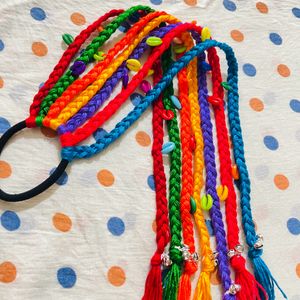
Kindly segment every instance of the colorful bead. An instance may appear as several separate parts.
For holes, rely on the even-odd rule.
[[[148,81],[144,80],[143,80],[140,85],[140,88],[145,94],[149,92],[148,91],[152,90],[151,89],[151,85]]]
[[[68,45],[71,45],[69,44],[73,43],[74,39],[72,35],[70,34],[65,33],[65,34],[62,35],[62,38],[64,42]]]
[[[105,56],[104,57],[104,52],[100,51],[98,53],[93,55],[93,57],[96,61],[100,61],[104,60]]]
[[[174,49],[173,47],[175,53],[178,54],[184,53],[187,49],[185,46],[181,45],[176,45],[175,47],[174,45]]]
[[[197,206],[195,201],[193,197],[190,197],[190,213],[193,214],[196,212]]]
[[[206,61],[204,61],[201,63],[202,69],[203,70],[206,72],[210,71],[211,69],[210,63],[209,65]]]
[[[211,38],[211,36],[210,31],[208,27],[205,27],[202,29],[201,36],[202,41],[204,41]]]
[[[213,204],[213,200],[211,195],[209,194],[205,194],[207,195],[203,195],[201,199],[201,208],[206,211],[210,210]]]
[[[236,164],[235,163],[232,167],[231,171],[232,175],[232,177],[236,180],[240,179],[239,178],[239,172]]]
[[[179,100],[176,96],[172,95],[170,98],[174,107],[179,110],[183,107],[182,106]]]
[[[229,90],[231,89],[230,85],[226,82],[222,82],[221,85],[224,89]]]
[[[176,37],[173,39],[173,41],[174,43],[179,45],[183,44],[183,42],[180,38]]]
[[[127,68],[132,71],[137,72],[141,69],[141,64],[139,60],[135,59],[128,59],[126,63]]]
[[[81,61],[75,61],[73,65],[70,68],[72,72],[73,75],[78,76],[80,75],[85,71],[86,67],[85,63]]]
[[[167,154],[174,150],[175,146],[176,145],[172,142],[169,142],[165,143],[162,147],[162,151],[161,149],[162,154]]]
[[[217,192],[218,196],[221,201],[225,201],[227,199],[228,195],[228,187],[225,185],[220,185],[219,187],[218,185]]]
[[[220,106],[221,104],[222,103],[220,98],[213,96],[209,96],[208,98],[208,102],[214,106]]]
[[[153,47],[158,46],[162,44],[162,39],[157,37],[151,36],[153,37],[149,37],[146,41],[146,42],[148,45]]]
[[[165,110],[162,112],[162,116],[164,120],[170,120],[174,118],[174,114],[172,110]]]

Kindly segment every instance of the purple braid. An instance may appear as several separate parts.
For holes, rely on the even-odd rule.
[[[205,59],[205,53],[198,58],[198,90],[201,120],[201,124],[204,143],[204,159],[206,170],[206,191],[213,199],[213,204],[210,210],[210,214],[216,238],[218,257],[217,255],[219,270],[219,274],[221,278],[223,287],[226,292],[223,297],[224,300],[232,300],[237,298],[228,292],[232,283],[230,276],[230,272],[227,254],[227,247],[226,238],[220,205],[219,198],[216,191],[216,185],[217,173],[215,159],[215,148],[213,142],[213,129],[210,116],[209,104],[207,100],[208,94],[206,76],[206,72],[202,67],[202,63]]]
[[[87,120],[94,115],[94,114],[104,103],[109,97],[113,90],[116,86],[121,78],[128,76],[126,64],[124,62],[111,77],[106,81],[104,85],[94,97],[83,107],[73,116],[64,124],[60,125],[58,128],[58,133],[59,135],[63,134],[67,132],[72,132],[81,125]],[[166,26],[153,31],[145,38],[141,42],[134,50],[130,57],[136,59],[140,58],[143,54],[149,47],[146,42],[146,41],[149,36],[155,36],[161,38],[167,33],[181,23],[179,23]]]

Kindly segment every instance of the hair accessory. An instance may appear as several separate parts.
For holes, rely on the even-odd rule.
[[[223,300],[275,299],[275,284],[286,298],[261,257],[263,250],[263,237],[255,232],[250,203],[250,182],[245,160],[242,135],[238,110],[237,62],[232,50],[228,45],[212,40],[209,29],[197,26],[196,22],[182,23],[174,17],[163,12],[155,12],[147,6],[135,6],[126,11],[113,10],[96,21],[73,40],[71,35],[65,33],[62,38],[69,46],[44,85],[34,98],[28,118],[9,129],[0,139],[0,155],[10,136],[27,127],[43,126],[55,129],[60,136],[62,160],[52,175],[32,190],[16,195],[8,194],[0,190],[0,198],[9,201],[21,201],[37,195],[53,184],[73,159],[88,158],[102,151],[116,140],[153,104],[153,145],[152,150],[157,213],[156,249],[152,257],[150,270],[146,280],[143,300],[191,300],[191,276],[197,271],[199,258],[196,250],[192,217],[194,217],[199,236],[201,257],[201,270],[193,300],[211,300],[210,281],[211,273],[217,268],[220,276],[223,290]],[[138,87],[145,95],[135,105],[132,111],[117,124],[114,129],[99,138],[91,145],[79,145],[115,114]],[[237,196],[235,192],[234,183],[240,191],[243,228],[249,248],[248,255],[253,265],[255,278],[246,268],[246,261],[243,256],[244,246],[240,244],[237,217]],[[105,54],[100,48],[118,28],[126,34]],[[225,52],[228,68],[228,80],[223,82],[216,47]],[[209,233],[204,217],[205,211],[209,212],[216,240],[216,251],[211,250]],[[90,34],[97,29],[100,34],[79,54],[67,71],[68,65]],[[218,173],[210,108],[214,112],[220,165]],[[227,112],[232,141],[233,160],[231,159],[224,101],[224,89],[228,94]],[[167,185],[163,162],[163,154],[168,154],[170,159],[169,195],[167,200]],[[208,96],[207,81],[208,71],[212,82],[212,94]],[[174,95],[173,78],[178,75],[178,96]],[[221,200],[225,206],[226,234],[221,211]],[[110,95],[120,83],[121,90],[112,100]],[[164,143],[164,122],[166,122],[169,141]],[[112,17],[116,18],[103,29],[102,23]],[[90,71],[86,72],[87,66],[93,61],[97,62]],[[153,85],[145,78],[153,74]],[[145,63],[142,57],[149,48]],[[235,276],[232,281],[229,264]],[[200,196],[205,182],[205,195]],[[175,54],[176,61],[172,61],[172,50]],[[108,99],[109,104],[101,108]],[[216,186],[219,175],[220,185]]]

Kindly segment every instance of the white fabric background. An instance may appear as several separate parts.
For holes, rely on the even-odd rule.
[[[240,65],[241,118],[246,146],[246,155],[252,181],[252,201],[254,216],[258,229],[265,237],[265,250],[264,257],[278,281],[291,300],[300,300],[300,239],[300,205],[299,200],[300,162],[299,153],[300,133],[299,114],[290,108],[291,99],[300,99],[300,89],[299,85],[300,65],[299,47],[300,19],[292,13],[292,9],[300,5],[299,1],[263,1],[270,8],[267,14],[260,13],[256,6],[256,1],[235,1],[236,11],[228,11],[221,1],[198,1],[197,7],[191,7],[182,1],[165,1],[160,5],[153,5],[148,1],[113,1],[77,0],[11,1],[5,0],[0,2],[0,39],[4,44],[4,49],[0,51],[0,76],[4,82],[0,92],[0,117],[5,118],[12,125],[26,117],[33,97],[40,83],[44,81],[63,52],[61,34],[68,33],[75,35],[101,15],[113,8],[126,8],[135,4],[146,4],[168,12],[185,21],[197,20],[201,25],[209,27],[215,39],[229,43],[234,49]],[[152,225],[155,214],[155,202],[154,193],[147,184],[147,177],[152,174],[151,146],[143,147],[136,142],[136,132],[143,131],[151,137],[151,112],[149,109],[138,123],[133,126],[121,139],[102,153],[88,160],[75,161],[68,170],[68,183],[62,186],[56,185],[42,195],[24,203],[12,204],[0,202],[0,214],[9,211],[15,211],[22,223],[16,231],[10,231],[0,224],[0,299],[60,299],[65,300],[86,299],[119,300],[141,298],[150,258],[155,247]],[[1,179],[1,187],[12,192],[21,192],[40,182],[59,161],[59,145],[56,138],[48,138],[41,134],[39,129],[27,130],[14,139],[1,156],[1,160],[10,164],[12,173],[8,178]],[[71,267],[76,273],[77,280],[73,288],[64,288],[57,282],[57,270],[62,267]],[[114,286],[107,279],[107,272],[113,266],[118,266],[124,270],[127,278],[122,286]],[[72,228],[67,232],[61,232],[53,226],[52,218],[58,212],[66,215],[72,220]],[[124,234],[115,237],[106,227],[110,217],[120,217],[125,225]],[[16,279],[10,283],[1,282],[5,272],[1,263],[11,261],[17,269]],[[114,176],[114,184],[108,187],[101,185],[97,179],[97,172],[107,168]],[[41,58],[33,54],[31,48],[33,41],[41,41],[47,45],[48,53]],[[274,183],[274,177],[278,174],[284,174],[289,182],[289,187],[282,191]],[[47,14],[43,21],[34,20],[30,14],[31,7],[41,7]],[[273,151],[264,146],[264,136],[274,136],[279,144],[278,149]],[[264,104],[264,110],[258,113],[249,107],[250,98],[259,98]],[[87,23],[81,26],[73,24],[69,17],[75,12],[84,15]],[[250,77],[243,72],[242,67],[246,62],[256,66],[256,76]],[[281,77],[276,70],[279,64],[286,64],[290,70],[290,77]],[[279,33],[283,41],[281,45],[274,45],[268,37],[271,32]],[[242,42],[233,41],[229,33],[235,29],[245,34]],[[294,234],[290,233],[287,223],[290,218],[297,218]],[[110,123],[108,127],[133,107],[129,100],[124,110]],[[214,300],[220,298],[220,286],[213,285]],[[298,264],[298,276],[296,270]]]

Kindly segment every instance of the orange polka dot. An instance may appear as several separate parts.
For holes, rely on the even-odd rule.
[[[40,56],[41,57],[46,55],[48,51],[48,49],[46,45],[44,43],[40,42],[33,42],[32,45],[32,51],[36,56]]]
[[[156,220],[153,220],[152,225],[152,229],[154,232],[155,234],[157,230],[157,227]]]
[[[256,8],[259,9],[257,10],[264,14],[267,14],[268,12],[268,7],[265,3],[261,2],[257,2],[256,4]]]
[[[0,178],[6,178],[10,176],[12,172],[10,165],[7,162],[0,160]]]
[[[289,186],[289,181],[287,177],[281,174],[277,174],[274,178],[274,183],[278,189],[283,190],[287,189]]]
[[[117,286],[121,286],[125,283],[126,279],[126,276],[124,270],[120,267],[116,266],[112,266],[108,271],[107,276],[108,280],[112,285]]]
[[[242,42],[244,40],[244,36],[243,33],[238,30],[232,30],[230,34],[231,34],[231,38],[236,41],[238,42]]]
[[[70,17],[72,22],[76,25],[81,26],[79,25],[84,25],[86,23],[86,19],[85,18],[82,14],[76,12],[70,15],[72,16]]]
[[[115,179],[114,176],[109,170],[103,169],[104,170],[100,170],[97,175],[97,178],[100,184],[101,184],[108,187],[109,186],[113,185]]]
[[[0,77],[0,88],[3,88],[4,84],[4,82],[1,76]]]
[[[296,266],[296,273],[299,278],[300,278],[300,264],[299,262]]]
[[[57,132],[49,128],[45,127],[41,127],[41,131],[44,136],[51,138],[53,138],[57,136]]]
[[[197,4],[197,0],[184,0],[184,1],[187,5],[194,6]]]
[[[150,136],[147,133],[143,131],[139,131],[139,133],[138,131],[135,137],[138,144],[144,147],[146,147],[150,145],[151,144],[151,140]]]
[[[14,264],[10,262],[3,262],[0,266],[0,282],[7,283],[9,283],[15,280],[17,272],[16,268]]]
[[[290,70],[287,65],[283,64],[279,64],[281,65],[278,65],[277,70],[279,74],[283,77],[289,77],[290,75]]]
[[[252,98],[251,100],[250,98],[249,104],[252,109],[257,112],[259,112],[263,111],[264,107],[264,104],[260,99],[256,98]]]
[[[54,227],[58,230],[63,232],[67,232],[71,229],[72,225],[72,222],[70,218],[66,215],[62,213],[56,213],[53,217],[52,219]]]
[[[219,285],[221,282],[218,271],[217,270],[216,268],[211,275],[211,283],[214,285]]]

